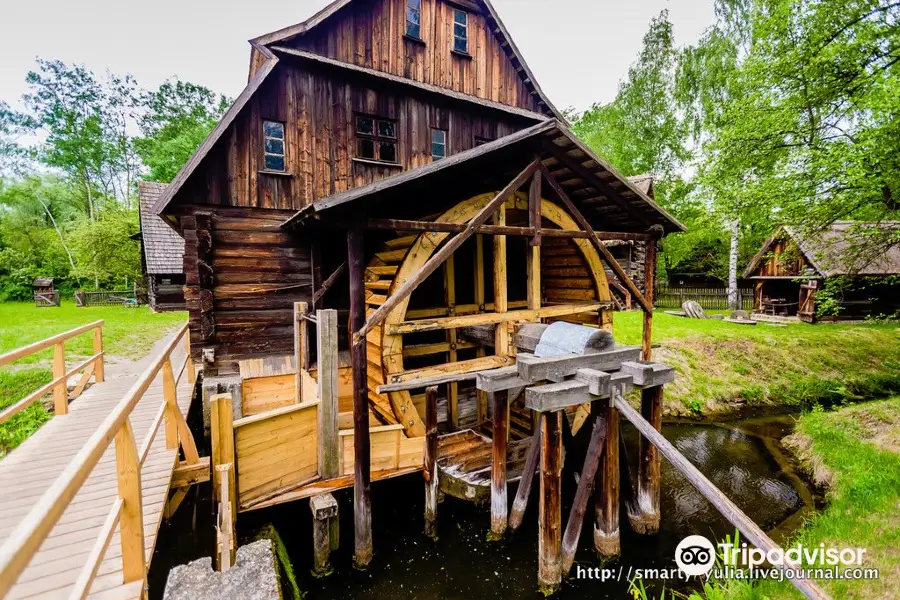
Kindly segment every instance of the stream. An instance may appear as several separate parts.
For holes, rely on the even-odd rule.
[[[334,600],[355,597],[389,600],[404,598],[445,599],[542,598],[537,589],[537,481],[521,529],[500,542],[486,542],[490,509],[448,497],[438,507],[438,543],[423,536],[423,485],[420,477],[409,476],[372,484],[372,507],[375,556],[367,572],[353,570],[352,489],[337,493],[341,514],[341,547],[331,558],[336,573],[320,581],[308,575],[312,565],[311,517],[305,501],[242,515],[238,527],[244,544],[265,523],[273,522],[284,541],[307,600]],[[664,423],[663,434],[706,476],[779,543],[784,543],[820,501],[812,486],[800,476],[795,462],[778,441],[793,429],[793,417],[777,415],[716,424]],[[624,509],[621,518],[621,558],[603,566],[619,568],[673,568],[675,546],[687,535],[698,534],[717,541],[734,534],[734,528],[663,458],[661,473],[661,531],[655,536],[639,536],[631,532]],[[213,548],[212,523],[203,500],[194,514],[185,510],[170,526],[163,528],[151,572],[151,598],[161,598],[168,565],[181,564],[205,554],[199,548]],[[625,598],[629,582],[604,582],[573,577],[578,567],[601,566],[593,551],[590,524],[585,524],[570,579],[564,581],[558,599]],[[564,524],[576,486],[573,469],[580,469],[587,436],[578,435],[571,446],[571,458],[567,457],[563,480]],[[658,595],[663,588],[686,591],[696,584],[644,580],[648,590]],[[636,457],[638,433],[626,423],[622,427],[629,458]],[[197,534],[190,533],[193,520]],[[593,516],[589,508],[585,521]]]

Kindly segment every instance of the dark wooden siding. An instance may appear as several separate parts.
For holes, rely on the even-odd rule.
[[[312,274],[309,247],[300,240],[280,229],[280,223],[292,213],[285,211],[196,205],[180,218],[185,238],[185,298],[189,312],[192,348],[195,360],[202,360],[202,348],[214,348],[216,365],[207,365],[208,371],[233,372],[239,359],[261,354],[287,354],[293,352],[292,313],[294,302],[311,300]]]
[[[473,148],[475,138],[496,139],[535,124],[530,119],[457,101],[396,85],[388,86],[370,77],[337,72],[329,67],[302,64],[285,57],[177,196],[177,203],[237,206],[287,210],[297,210],[317,199],[380,179],[431,162],[431,127],[449,130],[449,154]],[[395,166],[370,165],[353,160],[355,152],[354,115],[360,113],[397,120],[399,165]],[[275,120],[285,122],[286,166],[289,173],[273,175],[263,172],[262,120]]]
[[[490,29],[484,14],[475,10],[474,2],[450,3],[443,0],[421,0],[421,42],[406,39],[406,0],[359,0],[353,2],[324,24],[309,33],[290,40],[289,45],[342,61],[435,85],[496,102],[537,111],[538,105],[497,38]],[[468,24],[469,58],[453,53],[453,10],[468,5]]]

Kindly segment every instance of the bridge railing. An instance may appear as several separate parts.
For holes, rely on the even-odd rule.
[[[4,598],[27,566],[112,442],[115,446],[118,496],[109,511],[89,556],[69,596],[79,600],[86,597],[118,525],[120,529],[123,584],[145,580],[149,561],[145,553],[141,481],[141,471],[160,426],[164,423],[167,449],[177,449],[182,444],[187,464],[196,463],[199,459],[193,438],[177,404],[177,384],[186,371],[189,382],[193,382],[195,375],[189,347],[188,326],[185,322],[173,339],[142,374],[20,523],[0,549],[0,598]],[[137,446],[130,420],[131,414],[154,380],[161,372],[163,387],[163,401],[141,445]],[[172,354],[183,339],[187,350],[185,358],[176,372],[172,365]]]
[[[54,355],[52,365],[52,381],[29,394],[0,413],[0,424],[23,410],[52,390],[55,415],[65,415],[68,411],[69,394],[67,388],[68,378],[79,372],[84,371],[73,392],[72,399],[78,398],[93,374],[97,383],[104,381],[104,356],[102,336],[103,319],[93,322],[0,355],[0,367],[48,348],[54,347]],[[93,355],[70,369],[66,370],[65,347],[66,340],[93,330]]]

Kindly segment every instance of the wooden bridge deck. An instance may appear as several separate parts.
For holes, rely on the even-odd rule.
[[[55,417],[0,462],[0,546],[8,538],[14,529],[141,375],[139,370],[134,374],[117,377],[111,373],[103,383],[95,384],[70,405],[69,414]],[[68,598],[100,534],[107,515],[118,497],[117,489],[115,444],[111,443],[102,458],[9,593],[7,598]],[[146,561],[151,559],[164,510],[178,451],[166,448],[164,427],[160,427],[153,440],[142,470],[142,488]],[[128,599],[141,597],[142,581],[123,585],[120,538],[117,526],[87,597],[94,599]],[[162,376],[160,372],[135,408],[130,418],[137,446],[141,448],[163,401]],[[190,405],[193,386],[184,375],[177,386],[179,408],[185,416]],[[184,355],[182,349],[172,354],[178,356],[177,365]]]

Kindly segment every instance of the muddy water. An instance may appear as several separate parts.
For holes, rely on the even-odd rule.
[[[309,600],[355,598],[395,600],[402,598],[439,599],[541,598],[536,588],[537,550],[537,484],[522,528],[502,542],[486,542],[489,519],[488,510],[448,497],[439,507],[437,544],[422,536],[423,488],[420,478],[413,476],[372,484],[374,559],[368,572],[353,571],[350,563],[353,546],[351,490],[338,494],[342,513],[341,548],[334,556],[335,575],[319,581],[310,577],[312,536],[309,511],[305,501],[241,516],[241,535],[249,537],[255,528],[272,520],[284,539],[302,587]],[[777,440],[790,432],[792,420],[787,416],[713,425],[665,424],[664,435],[694,464],[754,520],[779,541],[791,534],[815,501],[812,493]],[[681,538],[696,533],[717,540],[735,531],[664,459],[662,467],[662,526],[658,536],[637,536],[630,531],[624,511],[622,517],[622,558],[605,566],[619,568],[674,567],[673,552]],[[572,578],[564,582],[559,598],[624,598],[628,587],[627,581],[602,583],[592,580]],[[575,486],[574,470],[579,470],[585,439],[580,435],[571,445],[564,475],[564,513],[566,517]],[[591,528],[587,525],[582,534],[573,574],[578,568],[600,566],[592,550]],[[182,563],[197,538],[181,536],[181,541],[168,541],[165,532],[158,555],[170,554],[160,563],[169,562],[172,554],[181,555]],[[629,458],[635,459],[637,433],[624,426]],[[686,589],[682,582],[645,581],[657,594],[665,583],[668,588]],[[161,593],[160,586],[151,584],[152,596]],[[208,526],[198,522],[198,530]]]

